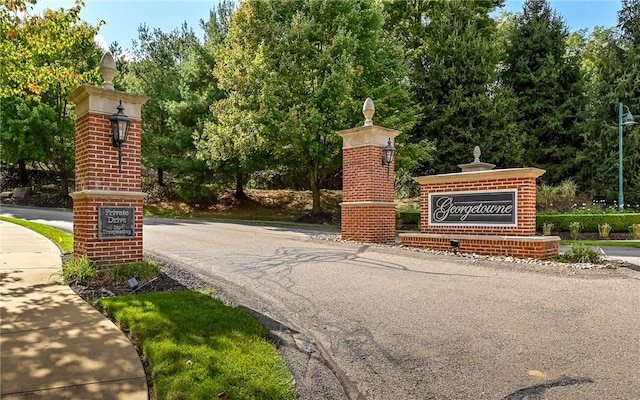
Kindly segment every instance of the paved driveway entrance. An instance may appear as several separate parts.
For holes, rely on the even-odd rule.
[[[145,251],[161,255],[211,277],[223,295],[260,313],[275,335],[281,339],[282,348],[301,388],[301,399],[454,399],[565,400],[640,399],[640,269],[594,270],[585,271],[419,253],[408,250],[313,239],[316,233],[270,227],[145,218]],[[70,213],[5,207],[2,213],[70,229]]]
[[[313,233],[262,226],[181,221],[147,220],[144,249],[187,265],[218,280],[221,290],[251,308],[283,325],[274,324],[272,329],[291,334],[298,353],[307,353],[307,360],[295,360],[298,381],[317,380],[321,383],[304,388],[303,398],[431,399],[616,399],[640,398],[640,380],[636,377],[640,361],[640,272],[629,269],[580,271],[537,265],[526,265],[469,258],[418,253],[407,249],[318,240]],[[333,372],[325,375],[318,360],[323,355]],[[336,377],[344,391],[331,378]]]

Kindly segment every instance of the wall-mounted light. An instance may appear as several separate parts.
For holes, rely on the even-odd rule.
[[[460,245],[460,241],[458,240],[451,240],[450,243],[451,246],[455,255],[457,255],[458,249]]]
[[[109,119],[111,124],[112,132],[112,145],[118,148],[119,164],[119,172],[122,172],[121,168],[122,160],[122,144],[127,140],[130,127],[131,121],[123,112],[124,108],[122,105],[121,99],[117,108],[118,112],[112,115]]]
[[[383,149],[382,165],[387,167],[387,176],[389,179],[390,166],[394,159],[396,148],[391,144],[391,140],[389,137],[388,142],[388,143]]]

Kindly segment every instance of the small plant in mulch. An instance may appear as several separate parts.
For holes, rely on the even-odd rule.
[[[640,224],[632,224],[629,228],[629,229],[631,233],[631,237],[634,239],[640,239]]]
[[[570,223],[569,227],[570,233],[570,235],[573,240],[577,240],[579,236],[579,233],[581,229],[581,225],[579,222],[575,221],[571,223]]]
[[[570,251],[560,255],[558,258],[558,261],[568,263],[583,263],[598,264],[602,262],[602,258],[600,254],[595,250],[586,246],[572,246]]]
[[[86,257],[75,258],[65,262],[62,266],[62,270],[59,274],[65,283],[72,285],[83,284],[87,283],[90,281],[99,277],[100,272],[96,264],[91,261]]]
[[[601,239],[608,239],[609,237],[609,235],[612,229],[611,225],[610,225],[606,223],[602,225],[598,225],[598,232]]]

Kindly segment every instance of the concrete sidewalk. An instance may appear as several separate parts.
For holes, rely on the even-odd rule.
[[[0,309],[0,398],[5,399],[118,399],[127,400],[148,399],[147,386],[144,370],[136,351],[126,336],[110,321],[80,298],[66,285],[60,283],[55,275],[61,268],[60,252],[52,242],[24,227],[0,221],[0,294],[1,298]]]

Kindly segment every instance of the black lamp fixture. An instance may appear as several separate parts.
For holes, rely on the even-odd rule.
[[[383,166],[387,165],[387,176],[389,179],[390,166],[394,159],[396,148],[391,144],[391,140],[389,137],[388,142],[388,143],[383,149],[383,153],[382,164]]]
[[[457,256],[458,249],[460,245],[460,241],[458,240],[452,240],[451,239],[450,244],[453,250],[455,256],[456,254]]]
[[[122,105],[121,99],[117,108],[118,112],[112,115],[109,119],[111,124],[112,132],[112,145],[118,148],[119,164],[119,172],[122,172],[121,168],[122,160],[122,144],[127,140],[130,127],[131,121],[123,112],[124,108]]]

